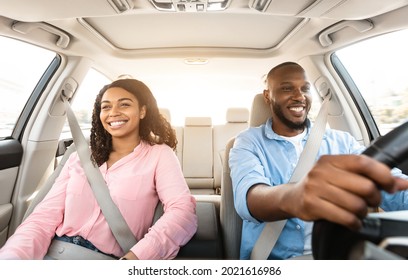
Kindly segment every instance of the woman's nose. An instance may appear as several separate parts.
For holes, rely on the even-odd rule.
[[[110,116],[116,116],[120,114],[120,113],[117,107],[116,106],[112,106],[112,107],[109,113]]]

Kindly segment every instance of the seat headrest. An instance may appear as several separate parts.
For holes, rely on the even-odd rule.
[[[171,122],[171,117],[170,110],[166,108],[159,108],[160,115],[161,113],[166,119],[170,124]]]
[[[251,109],[249,124],[249,126],[254,127],[260,126],[261,125],[265,123],[267,119],[271,117],[271,110],[269,106],[266,102],[262,93],[258,94],[254,97]]]
[[[247,123],[249,119],[249,110],[246,108],[228,108],[227,111],[226,115],[226,119],[228,123]]]
[[[209,117],[186,117],[185,120],[185,126],[212,126],[212,119]]]

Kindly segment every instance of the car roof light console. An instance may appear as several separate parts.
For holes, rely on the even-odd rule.
[[[161,11],[186,12],[197,12],[216,11],[220,11],[224,10],[228,7],[231,0],[149,0],[156,9]]]

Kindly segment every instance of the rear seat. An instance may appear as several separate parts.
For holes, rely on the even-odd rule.
[[[225,147],[229,139],[236,136],[240,132],[248,127],[249,111],[247,108],[229,108],[226,113],[226,123],[221,125],[212,125],[212,121],[210,117],[186,117],[184,126],[173,126],[176,132],[178,143],[176,153],[181,165],[185,179],[193,195],[200,195],[200,199],[208,201],[218,201],[218,197],[209,197],[215,194],[219,195],[220,193],[222,170]],[[171,118],[170,111],[166,108],[160,108],[160,111],[171,124]]]
[[[182,167],[185,178],[192,194],[214,194],[213,157],[213,134],[212,121],[210,117],[187,117],[185,120],[185,124],[183,133],[182,156]]]
[[[236,136],[240,132],[248,128],[249,112],[248,108],[229,108],[226,113],[226,123],[222,125],[214,125],[213,130],[213,159],[214,187],[217,194],[220,194],[221,182],[221,177],[224,158],[225,147],[229,139]]]

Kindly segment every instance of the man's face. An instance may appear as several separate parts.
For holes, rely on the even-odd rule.
[[[273,74],[268,80],[268,89],[270,90],[265,91],[265,96],[272,110],[273,124],[274,131],[282,135],[292,136],[303,131],[305,127],[308,113],[311,106],[311,97],[310,84],[307,80],[304,70],[300,66],[292,65],[287,65],[275,70]],[[287,135],[288,131],[290,135]]]

